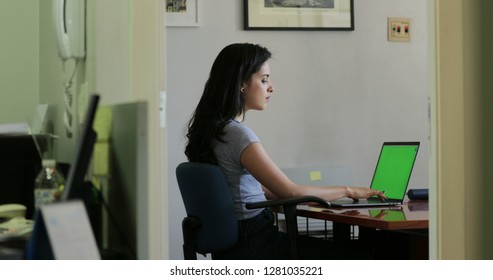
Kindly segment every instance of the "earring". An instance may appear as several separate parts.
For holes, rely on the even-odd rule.
[[[244,89],[243,87],[239,90],[243,93],[244,93]]]

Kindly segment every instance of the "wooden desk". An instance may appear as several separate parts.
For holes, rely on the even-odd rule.
[[[333,222],[333,233],[334,241],[339,242],[353,242],[351,235],[351,226],[358,226],[358,243],[371,253],[378,259],[428,259],[428,230],[429,222],[428,201],[406,201],[403,205],[395,207],[379,208],[351,208],[347,209],[335,208],[322,208],[315,206],[303,205],[298,207],[298,216],[331,221]],[[384,249],[391,248],[391,251]]]
[[[337,208],[322,208],[315,206],[302,205],[298,207],[298,216],[331,221],[335,223],[340,223],[360,226],[379,229],[390,230],[421,229],[428,229],[428,201],[407,201],[401,206],[382,208],[351,208],[347,209]]]

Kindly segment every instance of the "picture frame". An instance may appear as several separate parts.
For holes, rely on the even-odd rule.
[[[354,5],[353,0],[244,0],[244,30],[329,30],[350,31],[354,30]]]
[[[199,15],[200,15],[199,4],[199,0],[165,0],[166,18],[166,27],[196,27],[200,26]]]

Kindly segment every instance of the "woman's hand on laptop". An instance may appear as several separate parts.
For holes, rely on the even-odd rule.
[[[365,199],[370,197],[377,196],[383,200],[387,199],[384,192],[382,191],[372,189],[365,187],[348,187],[348,193],[347,197],[351,198],[356,201],[360,199]]]

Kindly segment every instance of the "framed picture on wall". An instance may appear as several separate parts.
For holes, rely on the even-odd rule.
[[[166,25],[172,27],[196,27],[200,25],[199,18],[199,0],[164,0],[166,9]]]
[[[349,31],[354,30],[354,7],[353,0],[244,0],[244,30],[345,30]]]

